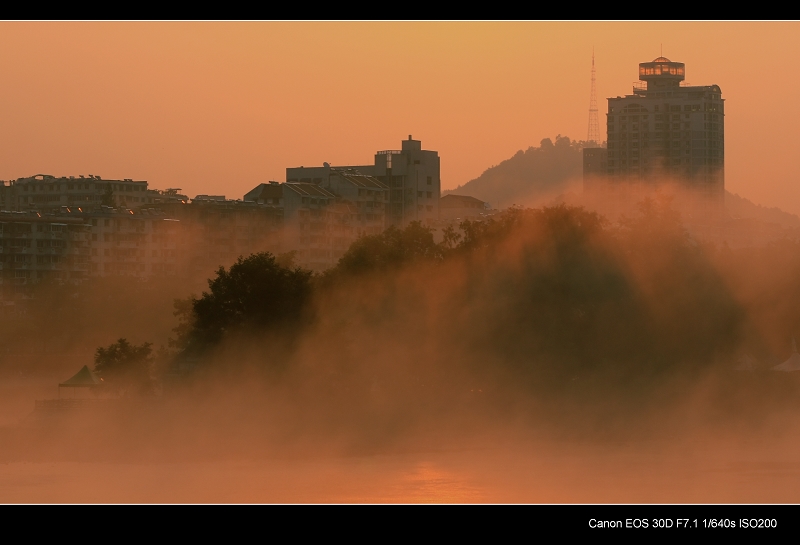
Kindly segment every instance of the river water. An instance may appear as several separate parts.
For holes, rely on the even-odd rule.
[[[500,448],[420,453],[407,453],[290,459],[224,460],[194,462],[0,462],[0,503],[49,503],[173,503],[527,503],[800,503],[800,464],[789,440],[768,444],[713,445],[701,442],[678,449],[634,446],[579,447],[538,449],[533,445],[511,449]]]

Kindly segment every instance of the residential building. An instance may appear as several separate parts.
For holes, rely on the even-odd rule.
[[[268,204],[199,196],[188,203],[178,202],[164,203],[157,208],[167,216],[179,221],[179,246],[175,248],[182,274],[194,277],[200,276],[209,277],[221,266],[229,267],[240,257],[263,251],[279,253],[287,250],[282,235],[284,211],[282,203]],[[159,247],[151,250],[170,253],[171,247]]]
[[[288,182],[279,186],[283,189],[284,225],[284,237],[287,247],[297,252],[298,263],[313,270],[322,270],[334,265],[340,256],[334,251],[340,238],[352,239],[349,223],[351,210],[333,206],[338,202],[336,196],[319,184],[304,182]],[[337,248],[342,253],[347,249]]]
[[[639,63],[639,81],[634,84],[632,94],[608,98],[607,129],[607,152],[599,148],[584,149],[585,188],[589,190],[607,183],[618,187],[621,182],[630,182],[640,193],[658,186],[663,182],[677,183],[680,187],[691,189],[693,195],[706,197],[705,201],[713,208],[722,208],[724,201],[724,102],[719,85],[694,86],[685,83],[685,65],[660,56],[651,62]],[[604,162],[607,177],[601,176]]]
[[[2,211],[0,215],[0,299],[5,304],[28,296],[31,284],[46,280],[64,280],[77,281],[84,280],[90,273],[90,227],[81,217],[44,216],[39,213]]]
[[[50,175],[38,174],[34,176],[0,182],[0,209],[14,211],[34,210],[40,212],[57,210],[64,206],[72,208],[91,209],[102,205],[111,206],[140,207],[154,204],[153,197],[159,193],[147,189],[147,181],[136,181],[131,179],[117,180],[104,180],[100,176],[58,177]]]
[[[408,140],[402,141],[401,150],[392,150],[378,151],[374,157],[374,163],[370,165],[356,165],[332,167],[326,163],[321,167],[302,167],[286,168],[286,182],[301,182],[326,184],[332,172],[350,172],[372,177],[383,183],[388,189],[388,198],[385,202],[385,226],[393,225],[403,227],[413,220],[429,224],[439,218],[439,201],[441,185],[440,174],[440,159],[437,151],[422,150],[421,140],[414,140],[410,134]]]
[[[85,213],[69,213],[82,217],[83,221],[90,226],[91,237],[90,244],[90,276],[126,276],[139,279],[143,279],[155,276],[172,276],[184,273],[184,258],[185,246],[182,236],[180,221],[167,215],[157,209],[140,209],[136,210],[102,207],[93,211]]]
[[[283,184],[274,181],[260,184],[244,195],[244,201],[262,205],[280,206],[283,210],[284,246],[297,252],[297,263],[318,271],[333,266],[359,236],[378,234],[386,228],[386,207],[389,189],[387,185],[373,176],[364,175],[354,168],[350,167],[343,169],[331,167],[327,163],[322,167],[311,169],[302,169],[303,181],[294,179]],[[287,176],[293,176],[292,169],[287,169]]]
[[[440,219],[445,220],[474,218],[484,215],[490,208],[489,203],[480,200],[470,196],[448,194],[440,197]]]

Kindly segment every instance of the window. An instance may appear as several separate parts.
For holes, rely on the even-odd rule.
[[[431,176],[427,176],[427,185],[432,185],[432,178]]]
[[[417,193],[417,197],[420,198],[424,197],[423,196],[423,192],[422,191],[418,191]]]
[[[430,198],[428,199],[432,198],[432,192],[428,191],[427,194],[427,198]]]

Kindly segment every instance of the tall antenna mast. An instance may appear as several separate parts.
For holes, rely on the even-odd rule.
[[[594,56],[594,49],[593,47],[592,59],[591,82],[590,104],[589,113],[588,135],[587,138],[588,143],[598,146],[600,141],[599,126],[596,90],[596,80]]]

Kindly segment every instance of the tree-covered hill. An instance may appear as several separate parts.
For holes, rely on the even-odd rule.
[[[513,205],[534,206],[551,203],[560,195],[570,190],[578,195],[581,191],[582,171],[582,151],[586,142],[573,140],[565,136],[558,135],[554,142],[548,138],[541,141],[540,146],[518,151],[515,155],[484,171],[480,176],[453,190],[444,192],[471,196],[490,203],[493,209],[502,209]],[[769,208],[756,204],[742,196],[726,191],[725,203],[729,214],[734,218],[757,220],[766,223],[777,224],[785,228],[800,228],[800,217],[773,207]]]
[[[555,143],[549,138],[543,139],[538,147],[529,147],[526,151],[520,150],[512,157],[488,169],[480,176],[455,189],[451,193],[472,196],[490,203],[493,208],[500,209],[515,205],[536,205],[543,199],[549,199],[566,190],[571,183],[580,183],[582,176],[582,152],[585,142],[571,140],[560,135],[555,138]]]
[[[776,207],[771,208],[756,204],[749,200],[737,194],[726,191],[725,198],[725,205],[728,212],[733,218],[754,219],[768,223],[778,224],[786,228],[800,228],[800,219],[797,215],[786,212]]]

